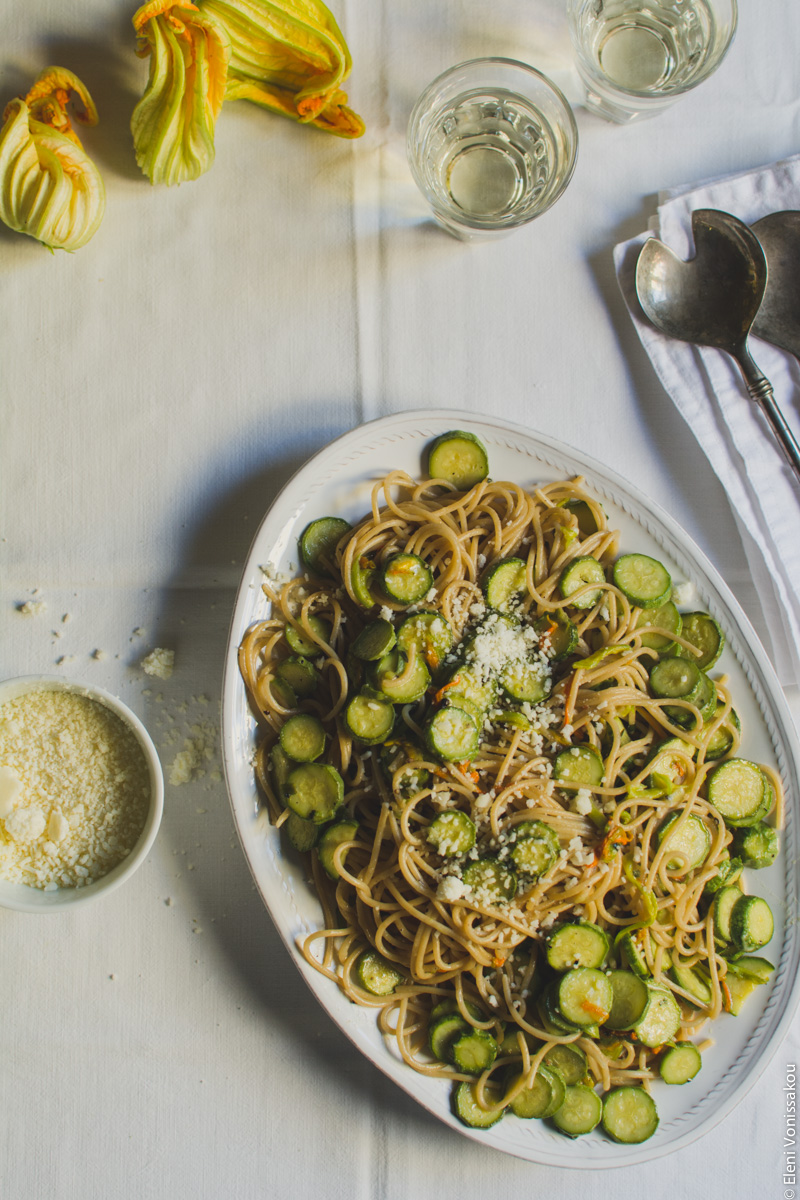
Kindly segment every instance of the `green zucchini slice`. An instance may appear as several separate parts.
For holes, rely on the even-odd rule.
[[[649,680],[652,693],[656,698],[679,699],[693,704],[703,689],[703,676],[698,664],[684,658],[676,657],[661,659],[655,663],[650,672]]]
[[[387,996],[392,994],[405,978],[402,972],[391,962],[374,950],[364,950],[356,961],[356,972],[359,982],[363,988],[371,994],[377,996]]]
[[[598,925],[585,921],[579,921],[572,923],[563,923],[556,926],[548,933],[546,940],[546,956],[548,964],[556,971],[563,972],[571,968],[582,967],[601,968],[605,962],[609,949],[609,940],[607,934]]]
[[[732,758],[721,763],[710,772],[707,781],[707,796],[709,803],[715,807],[728,825],[733,827],[753,825],[768,815],[774,800],[774,791],[765,774],[758,765],[746,759]]]
[[[487,477],[489,472],[488,454],[484,445],[473,433],[454,429],[437,437],[430,446],[428,453],[428,472],[431,478],[444,480],[460,491],[467,491]]]
[[[679,1042],[666,1050],[660,1060],[659,1065],[660,1076],[665,1083],[671,1085],[682,1085],[692,1080],[698,1073],[702,1065],[701,1053],[692,1042]]]
[[[551,676],[540,660],[530,659],[509,663],[502,669],[499,679],[502,690],[513,700],[535,704],[540,702],[549,695],[551,684]]]
[[[766,945],[772,938],[774,931],[774,918],[769,904],[762,897],[742,895],[736,902],[732,909],[730,921],[731,940],[738,949],[746,954],[750,954]]]
[[[753,980],[757,983],[762,984],[768,983],[774,971],[774,965],[765,958],[746,954],[738,954],[728,960],[728,975],[732,974]]]
[[[505,1106],[501,1103],[501,1093],[495,1088],[487,1085],[484,1089],[484,1094],[487,1100],[495,1105],[487,1110],[479,1105],[475,1091],[475,1085],[468,1081],[463,1081],[456,1086],[453,1096],[453,1108],[456,1115],[467,1127],[485,1129],[490,1128],[502,1118],[506,1110]]]
[[[642,1017],[633,1027],[638,1040],[642,1045],[652,1048],[673,1042],[680,1029],[682,1017],[678,1003],[670,990],[650,984],[650,1003]]]
[[[587,501],[580,499],[574,499],[566,502],[563,507],[575,516],[579,531],[585,538],[597,532],[601,527],[593,510]]]
[[[473,757],[480,745],[480,732],[475,720],[465,709],[450,705],[439,710],[431,717],[426,730],[426,741],[433,754],[446,761],[465,762]]]
[[[301,533],[298,544],[300,559],[306,569],[317,576],[335,577],[335,553],[338,543],[352,528],[349,522],[341,518],[328,516],[316,519],[310,522]]]
[[[433,585],[433,574],[429,567],[419,555],[408,553],[399,553],[391,556],[381,567],[381,584],[387,596],[403,605],[410,605],[425,599]]]
[[[354,640],[351,648],[354,655],[359,659],[365,661],[375,661],[381,659],[394,647],[396,639],[395,631],[392,622],[379,618],[362,629]]]
[[[372,665],[370,672],[371,681],[376,690],[394,704],[404,704],[413,702],[423,696],[430,683],[430,674],[423,658],[416,658],[412,669],[408,670],[408,662],[405,655],[396,648]]]
[[[613,1089],[606,1094],[603,1104],[602,1125],[604,1130],[614,1141],[624,1144],[639,1144],[650,1138],[655,1132],[660,1122],[655,1103],[650,1095],[641,1086],[622,1086]]]
[[[645,608],[657,608],[669,601],[672,591],[672,581],[669,573],[661,562],[647,555],[639,553],[628,553],[620,556],[614,564],[612,575],[613,582],[632,604]]]
[[[606,582],[605,572],[601,563],[591,556],[581,556],[566,566],[561,573],[558,584],[561,595],[575,608],[582,610],[588,610],[601,600]]]
[[[324,728],[320,720],[312,714],[299,713],[290,716],[281,728],[279,736],[280,744],[286,755],[296,762],[310,762],[316,760],[324,752],[326,741]]]
[[[458,1070],[468,1074],[478,1075],[491,1066],[497,1055],[497,1043],[490,1033],[481,1029],[471,1028],[467,1031],[461,1032],[449,1044],[448,1052],[450,1061]]]
[[[397,631],[397,645],[408,657],[412,645],[416,646],[417,655],[423,659],[431,672],[438,671],[451,648],[453,640],[452,630],[446,618],[437,612],[424,611],[405,618]]]
[[[475,846],[476,834],[475,824],[467,814],[460,810],[448,810],[438,815],[429,825],[426,835],[426,839],[440,855],[447,857],[467,854]]]
[[[777,830],[762,820],[751,826],[737,828],[734,833],[733,844],[734,853],[742,860],[744,866],[753,869],[762,869],[771,866],[779,853],[779,836]]]
[[[388,699],[380,697],[370,689],[363,689],[350,699],[345,709],[344,717],[346,726],[352,737],[364,745],[375,745],[383,743],[392,731],[395,720],[395,709]]]
[[[650,1003],[650,990],[644,979],[629,970],[612,969],[608,976],[612,990],[612,1006],[606,1023],[610,1029],[624,1031],[632,1028],[644,1018]]]
[[[673,635],[681,634],[682,624],[682,617],[676,606],[670,599],[661,605],[642,609],[637,619],[635,629],[640,632],[641,645],[654,650],[661,655],[669,654],[677,645]]]
[[[607,975],[599,969],[587,967],[577,967],[566,971],[557,981],[555,992],[558,1009],[563,1019],[573,1026],[580,1028],[585,1028],[605,1023],[608,1019],[613,1003],[612,987]]]
[[[299,816],[319,824],[324,824],[331,820],[343,802],[344,796],[344,783],[338,771],[331,765],[312,762],[298,765],[289,773],[284,789],[287,806]]]
[[[490,906],[504,903],[513,898],[517,889],[517,877],[514,871],[496,856],[485,856],[474,861],[463,871],[462,880],[471,893],[471,897],[476,903]]]
[[[294,653],[306,657],[319,654],[321,649],[319,645],[293,626],[286,624],[285,635],[288,645]],[[312,615],[308,619],[308,627],[322,642],[329,643],[332,627],[330,621],[320,616]]]
[[[525,878],[536,879],[545,874],[558,859],[561,847],[558,835],[553,827],[541,821],[524,821],[515,826],[512,831],[513,844],[510,852],[510,856],[516,870]]]
[[[728,943],[731,939],[731,918],[734,906],[742,896],[741,889],[733,883],[718,888],[714,894],[712,911],[715,938]]]
[[[684,875],[700,866],[706,859],[710,850],[712,841],[711,832],[704,822],[696,814],[689,814],[678,827],[682,813],[673,813],[664,823],[658,831],[658,842],[666,847],[666,870]]]
[[[283,826],[292,846],[301,853],[309,852],[317,843],[320,833],[320,827],[313,821],[299,817],[295,812],[290,811]]]
[[[490,607],[505,613],[514,612],[527,593],[526,580],[527,565],[524,559],[513,557],[504,560],[491,567],[484,581],[483,588],[486,601]]]
[[[552,1119],[557,1128],[570,1137],[582,1136],[592,1132],[601,1121],[603,1110],[603,1104],[599,1095],[588,1085],[580,1083],[566,1086],[564,1101]]]
[[[543,1059],[543,1064],[561,1075],[567,1085],[579,1083],[585,1078],[588,1067],[588,1061],[586,1053],[582,1048],[574,1044],[554,1044]]]
[[[566,1083],[563,1077],[557,1070],[542,1063],[539,1067],[532,1083],[522,1089],[511,1101],[509,1107],[514,1114],[522,1119],[545,1118],[553,1116],[562,1105],[566,1095]],[[509,1085],[513,1086],[519,1082],[522,1075],[518,1074],[509,1079]]]
[[[553,777],[556,781],[572,783],[582,787],[590,787],[602,783],[605,769],[603,761],[598,752],[591,746],[582,745],[572,747],[559,753],[553,765]]]
[[[340,879],[340,874],[335,865],[334,856],[336,849],[345,842],[354,841],[358,834],[359,824],[354,818],[335,822],[324,829],[317,846],[317,850],[321,864],[329,877],[333,880]]]
[[[297,698],[304,699],[311,697],[319,688],[321,681],[319,673],[311,662],[302,655],[292,655],[280,663],[275,672],[276,678],[282,683],[288,685],[291,691]]]
[[[699,653],[695,661],[702,670],[706,671],[716,663],[722,652],[725,642],[724,633],[715,618],[704,612],[694,612],[683,615],[681,634]]]
[[[577,627],[561,610],[551,613],[547,613],[533,621],[533,628],[539,636],[539,648],[545,655],[553,661],[560,661],[574,653],[578,646],[579,638]]]

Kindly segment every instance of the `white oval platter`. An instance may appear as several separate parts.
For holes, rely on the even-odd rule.
[[[798,911],[798,748],[792,720],[774,671],[737,601],[710,562],[671,517],[617,475],[561,443],[538,436],[522,427],[466,411],[404,412],[363,425],[337,439],[307,462],[277,496],[256,534],[244,571],[233,615],[224,671],[222,729],[224,764],[234,819],[255,883],[290,954],[318,1001],[363,1054],[441,1121],[484,1144],[530,1161],[564,1167],[597,1169],[643,1162],[673,1151],[701,1137],[744,1098],[785,1035],[800,996],[800,927],[790,916]],[[726,648],[716,670],[728,673],[744,732],[742,754],[777,766],[786,792],[786,822],[780,855],[774,867],[751,874],[752,890],[765,897],[773,908],[777,930],[768,951],[777,968],[770,984],[756,989],[738,1018],[724,1014],[713,1025],[715,1044],[705,1055],[701,1074],[682,1089],[653,1085],[661,1119],[656,1135],[640,1146],[619,1146],[597,1132],[573,1142],[540,1121],[522,1121],[510,1115],[487,1131],[468,1130],[451,1114],[449,1084],[414,1073],[379,1035],[374,1011],[351,1004],[333,983],[309,967],[295,947],[296,938],[321,927],[321,910],[298,859],[291,855],[261,808],[252,766],[256,730],[237,665],[237,646],[249,625],[268,614],[268,604],[261,588],[264,567],[275,576],[297,573],[297,537],[309,519],[334,514],[355,522],[368,511],[372,485],[392,468],[420,477],[426,443],[453,427],[469,429],[487,445],[492,477],[530,485],[581,474],[606,508],[611,526],[621,530],[621,548],[652,554],[666,563],[676,581],[693,583],[696,594],[691,606],[713,612],[726,631]]]

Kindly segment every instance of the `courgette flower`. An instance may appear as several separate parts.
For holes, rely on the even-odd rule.
[[[347,97],[340,86],[350,73],[352,61],[346,42],[332,14],[321,0],[199,0],[203,12],[218,19],[228,32],[232,44],[225,100],[247,99],[275,112],[342,137],[354,138],[364,133],[364,122],[346,105]]]
[[[75,120],[89,126],[97,124],[96,109],[86,88],[71,71],[51,66],[41,73],[26,96],[13,99],[5,108],[0,136],[0,219],[11,229],[32,236],[50,249],[76,250],[90,240],[101,222],[105,206],[105,190],[99,171],[84,151],[71,125],[67,107],[72,101]]]
[[[132,20],[138,36],[137,55],[150,58],[150,70],[146,91],[132,114],[131,124],[137,163],[152,183],[178,184],[198,177],[210,168],[215,158],[214,138],[216,121],[225,96],[230,46],[226,31],[212,16],[201,14],[195,4],[187,1],[177,5],[170,0],[151,0],[137,11]]]

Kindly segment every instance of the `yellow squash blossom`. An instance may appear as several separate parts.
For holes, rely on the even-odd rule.
[[[137,163],[152,183],[176,184],[199,177],[213,164],[215,125],[225,94],[230,46],[227,33],[214,18],[200,13],[196,5],[189,2],[175,4],[167,0],[151,0],[136,12],[133,23],[139,38],[137,53],[142,57],[150,56],[150,69],[147,87],[132,116],[131,124]]]
[[[84,125],[96,125],[97,113],[88,91],[72,72],[58,67],[51,67],[42,72],[27,95],[13,100],[6,107],[0,132],[0,218],[10,229],[30,235],[51,249],[76,250],[90,240],[101,222],[105,206],[105,190],[99,171],[84,151],[71,125],[67,107],[72,101],[75,119]]]
[[[343,137],[359,137],[364,131],[364,121],[346,106],[347,97],[340,87],[351,70],[352,62],[346,42],[332,14],[320,0],[199,0],[203,12],[218,19],[228,32],[232,44],[225,100],[248,99],[273,111]]]

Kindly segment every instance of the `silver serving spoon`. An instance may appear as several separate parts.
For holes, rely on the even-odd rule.
[[[644,243],[636,265],[636,292],[645,314],[659,331],[679,340],[724,350],[738,363],[751,398],[758,403],[790,464],[800,479],[800,448],[774,399],[772,386],[753,361],[748,348],[748,336],[766,288],[767,270],[766,258],[756,235],[740,219],[718,210],[700,209],[691,214],[696,257],[683,262],[661,241],[653,236]]]
[[[766,341],[800,358],[800,211],[788,210],[769,214],[754,223],[751,228],[758,238],[765,256],[768,268],[767,286],[751,332]]]

